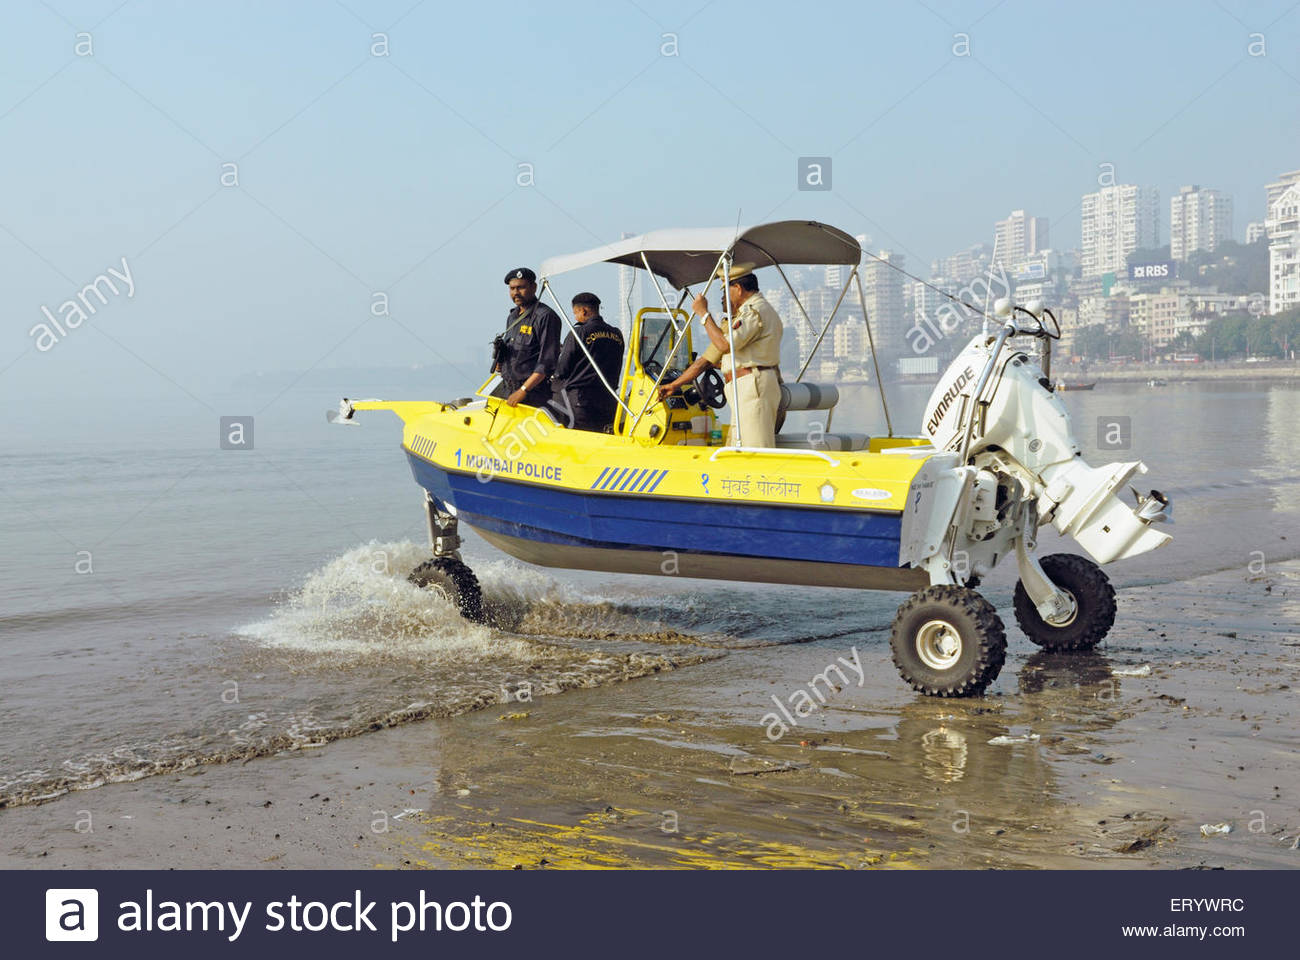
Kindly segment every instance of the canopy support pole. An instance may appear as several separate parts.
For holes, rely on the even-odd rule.
[[[657,398],[659,386],[680,346],[685,340],[684,331],[677,324],[674,310],[670,308],[655,273],[650,267],[646,254],[642,250],[641,257],[665,311],[676,335],[675,342],[641,408],[627,431],[627,435],[631,436],[653,400]]]
[[[803,376],[821,344],[825,335],[846,295],[855,273],[851,273],[842,290],[831,313],[828,317],[809,355],[805,360],[795,381],[800,382]]]
[[[808,326],[810,330],[817,330],[816,326],[811,320],[806,310],[779,263],[775,262],[773,264],[782,278],[791,296]]]
[[[610,384],[586,346],[582,336],[578,332],[575,326],[570,320],[550,285],[549,280],[544,278],[542,282],[544,292],[549,293],[557,310],[572,333],[578,345],[582,350],[606,389],[627,414],[631,416],[631,411],[624,405],[617,392]]]
[[[862,282],[856,265],[850,279],[855,281],[858,295],[867,329],[867,333],[875,375],[881,400],[889,437],[893,438],[892,422],[889,414],[883,381],[880,375],[877,354],[871,329]]]
[[[739,411],[739,389],[736,354],[734,348],[734,332],[731,302],[729,292],[730,282],[730,269],[732,265],[731,250],[724,252],[720,259],[722,264],[725,313],[728,342],[728,351],[730,356],[732,377],[732,428],[735,435],[732,445],[739,448],[743,446],[743,439],[741,435],[741,419]]]

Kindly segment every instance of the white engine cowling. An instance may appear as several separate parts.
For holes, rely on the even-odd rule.
[[[975,413],[968,454],[973,465],[1016,476],[1036,503],[1039,518],[1075,540],[1100,563],[1134,556],[1164,545],[1172,538],[1150,526],[1152,520],[1164,519],[1160,509],[1150,509],[1153,503],[1166,504],[1158,493],[1131,508],[1115,496],[1132,477],[1147,470],[1141,462],[1114,463],[1097,469],[1085,463],[1073,435],[1068,412],[1038,364],[1022,351],[1004,350],[976,405],[971,400],[992,350],[993,338],[982,335],[973,339],[952,363],[928,401],[922,426],[937,450],[960,451],[965,443],[968,417]]]

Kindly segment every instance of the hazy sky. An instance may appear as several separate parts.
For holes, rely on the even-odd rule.
[[[5,0],[0,18],[0,265],[5,305],[0,347],[0,393],[11,411],[73,400],[95,407],[116,392],[199,412],[243,372],[273,373],[287,387],[299,370],[341,365],[454,362],[476,372],[508,306],[501,278],[505,269],[651,228],[790,218],[824,219],[906,254],[909,268],[991,236],[993,222],[1016,207],[1050,218],[1054,247],[1077,247],[1079,195],[1096,187],[1099,164],[1114,163],[1117,180],[1158,186],[1165,222],[1169,193],[1192,181],[1234,194],[1237,235],[1263,214],[1263,184],[1300,164],[1300,9],[1290,0],[1257,3],[1003,2],[779,3],[623,0],[584,3],[208,2]],[[39,352],[28,330],[110,266],[122,272],[125,257],[133,281],[47,351]],[[831,156],[832,191],[796,192],[797,157]],[[581,281],[614,300],[613,269]],[[392,317],[371,317],[371,295],[387,292]],[[518,163],[533,164],[535,185],[517,187]],[[223,163],[237,163],[239,186],[221,186]],[[387,56],[372,56],[372,33],[387,33]],[[90,32],[93,55],[77,56],[78,32]],[[1257,31],[1265,56],[1249,55]]]

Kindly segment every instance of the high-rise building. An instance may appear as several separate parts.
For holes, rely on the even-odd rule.
[[[1079,325],[1085,327],[1104,323],[1105,333],[1112,334],[1120,332],[1129,325],[1130,307],[1128,295],[1121,293],[1110,296],[1091,296],[1081,297],[1078,304]]]
[[[1155,189],[1128,184],[1103,187],[1099,192],[1084,195],[1082,205],[1082,276],[1089,277],[1110,273],[1120,274],[1125,270],[1127,257],[1136,249],[1156,247],[1159,243],[1159,225],[1157,216],[1158,194]]]
[[[851,267],[837,264],[825,265],[825,285],[839,290],[848,279]],[[869,248],[871,241],[870,235],[860,234],[854,237],[862,251]]]
[[[1024,258],[1049,247],[1048,218],[1027,216],[1024,210],[1014,210],[1007,219],[997,221],[995,225],[994,254],[997,263],[1010,271]]]
[[[782,286],[764,290],[764,296],[782,318],[784,331],[782,339],[783,355],[788,344],[795,344],[797,348],[797,360],[796,369],[806,361],[812,352],[834,305],[838,292],[822,285],[807,285],[795,291],[799,302]],[[817,351],[818,360],[830,356],[830,343],[824,343]],[[826,340],[832,335],[828,331]],[[792,282],[799,282],[792,277]],[[804,311],[808,314],[805,320]]]
[[[863,286],[871,332],[875,345],[882,356],[896,356],[907,346],[905,332],[911,324],[906,314],[903,288],[906,277],[899,271],[904,265],[904,255],[881,249],[877,255],[878,259],[868,258],[863,270]]]
[[[847,315],[836,322],[832,329],[833,345],[833,354],[837,360],[862,362],[868,356],[866,332],[866,327],[859,315]]]
[[[980,243],[958,253],[934,261],[931,265],[931,276],[944,277],[960,285],[982,276],[987,276],[989,270],[991,251],[988,244]]]
[[[1199,250],[1211,252],[1223,241],[1232,239],[1233,227],[1233,205],[1231,197],[1216,190],[1202,188],[1197,185],[1182,186],[1179,193],[1170,199],[1170,234],[1171,258],[1184,261],[1192,253]]]
[[[1150,347],[1165,348],[1176,336],[1176,321],[1180,314],[1187,312],[1185,299],[1177,290],[1166,288],[1157,293],[1137,293],[1129,296],[1129,325],[1135,328]]]
[[[1300,170],[1296,170],[1280,175],[1277,181],[1266,185],[1266,216],[1281,195],[1297,183],[1300,183]]]
[[[940,309],[952,300],[938,291],[947,289],[948,281],[941,277],[932,279],[928,284],[917,281],[910,281],[911,289],[911,316],[913,324],[923,327],[927,322],[932,326],[937,326],[940,320]],[[953,284],[952,288],[955,292],[959,285]]]
[[[1266,229],[1264,221],[1253,221],[1246,224],[1245,240],[1248,245],[1256,242],[1266,237]]]
[[[1269,244],[1269,314],[1275,314],[1300,305],[1300,170],[1281,175],[1278,182],[1267,185],[1268,204],[1265,223]]]

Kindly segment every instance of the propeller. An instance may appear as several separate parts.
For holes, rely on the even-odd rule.
[[[1135,512],[1139,519],[1149,523],[1154,522],[1162,522],[1173,523],[1172,507],[1168,498],[1159,491],[1153,489],[1148,496],[1143,496],[1135,487],[1130,487],[1137,504]]]

